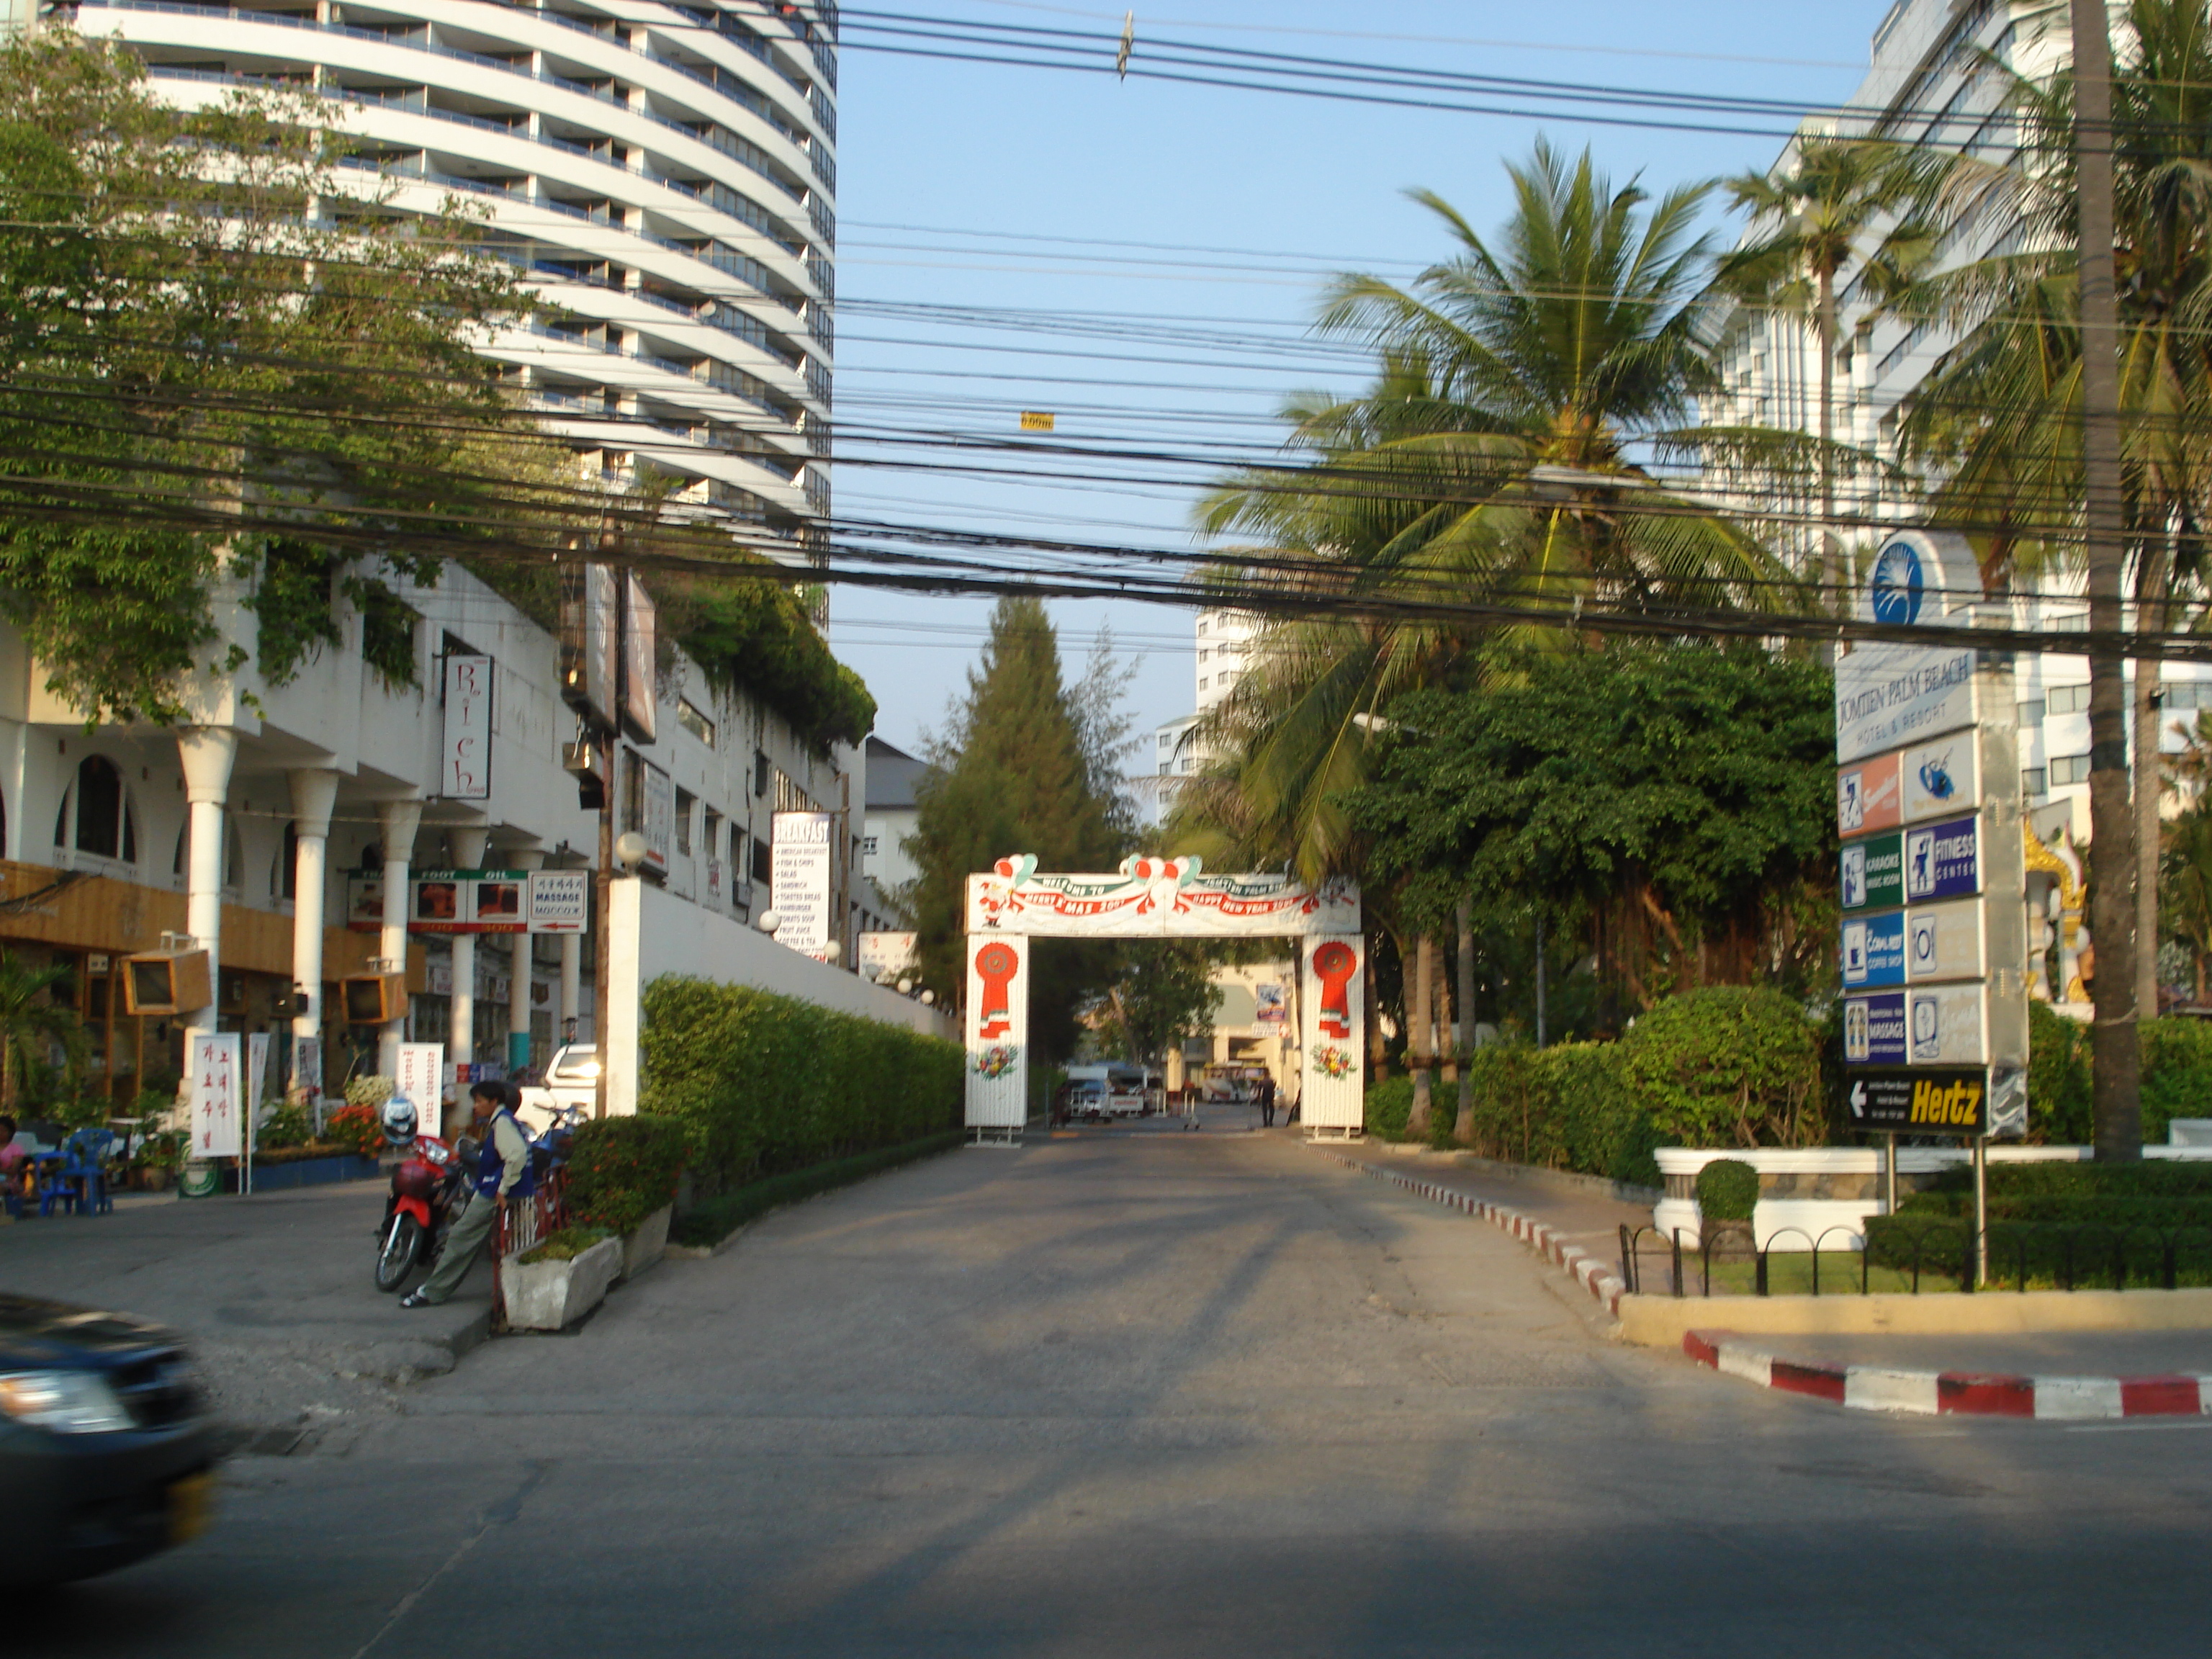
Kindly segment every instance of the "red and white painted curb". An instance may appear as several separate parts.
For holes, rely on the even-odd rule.
[[[1435,1182],[1424,1181],[1340,1153],[1327,1154],[1343,1164],[1446,1206],[1491,1221],[1570,1273],[1610,1313],[1618,1316],[1618,1303],[1626,1287],[1609,1263],[1565,1243],[1553,1229],[1520,1212]]]
[[[1867,1366],[1805,1364],[1782,1358],[1729,1333],[1692,1331],[1685,1334],[1683,1350],[1694,1360],[1757,1385],[1821,1399],[1847,1408],[1925,1414],[1966,1414],[2062,1420],[2087,1420],[2155,1416],[2196,1416],[2212,1413],[2212,1376],[2039,1376],[1904,1370]]]

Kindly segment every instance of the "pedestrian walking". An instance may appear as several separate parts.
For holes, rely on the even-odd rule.
[[[513,1113],[520,1094],[512,1084],[488,1079],[471,1085],[472,1127],[482,1145],[471,1199],[453,1226],[437,1266],[424,1283],[399,1303],[408,1310],[438,1305],[448,1300],[511,1202],[525,1201],[533,1194],[535,1184],[528,1139]]]
[[[1271,1075],[1261,1080],[1257,1086],[1258,1097],[1263,1127],[1273,1127],[1275,1109],[1276,1094],[1276,1085]]]

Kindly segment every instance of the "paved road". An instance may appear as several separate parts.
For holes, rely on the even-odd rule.
[[[2212,1430],[1884,1419],[1757,1391],[1671,1358],[1607,1343],[1581,1295],[1500,1234],[1269,1137],[1147,1135],[954,1153],[769,1218],[720,1258],[668,1265],[617,1297],[577,1336],[497,1341],[371,1420],[344,1451],[237,1460],[217,1533],[188,1549],[9,1618],[27,1653],[207,1655],[1162,1656],[2005,1655],[2200,1655],[2212,1606],[2202,1547],[2212,1515]]]

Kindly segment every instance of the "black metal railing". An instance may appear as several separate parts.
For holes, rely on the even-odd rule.
[[[1962,1219],[1905,1218],[1868,1232],[1838,1224],[1814,1235],[1795,1227],[1778,1228],[1758,1243],[1747,1225],[1706,1226],[1696,1244],[1685,1245],[1680,1231],[1620,1224],[1621,1279],[1629,1292],[1686,1296],[1868,1293],[1877,1289],[1919,1294],[1931,1279],[1944,1291],[2175,1289],[2185,1285],[2212,1285],[2212,1224],[1996,1222],[1982,1232]]]

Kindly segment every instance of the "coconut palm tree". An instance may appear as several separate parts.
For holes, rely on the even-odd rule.
[[[1723,181],[1732,204],[1751,216],[1753,236],[1722,262],[1717,283],[1743,299],[1811,320],[1818,347],[1817,399],[1823,580],[1838,615],[1845,608],[1848,568],[1832,524],[1835,514],[1834,377],[1840,325],[1838,278],[1856,260],[1861,270],[1856,282],[1878,312],[1894,301],[1932,252],[1942,232],[1928,213],[1954,170],[1950,158],[1880,141],[1813,136],[1797,141],[1785,166],[1768,173],[1747,172]]]
[[[51,1000],[50,992],[70,981],[74,970],[65,963],[34,968],[11,953],[0,951],[0,1109],[12,1110],[23,1082],[34,1066],[45,1065],[54,1044],[68,1045],[78,1034],[78,1021],[74,1011]]]

